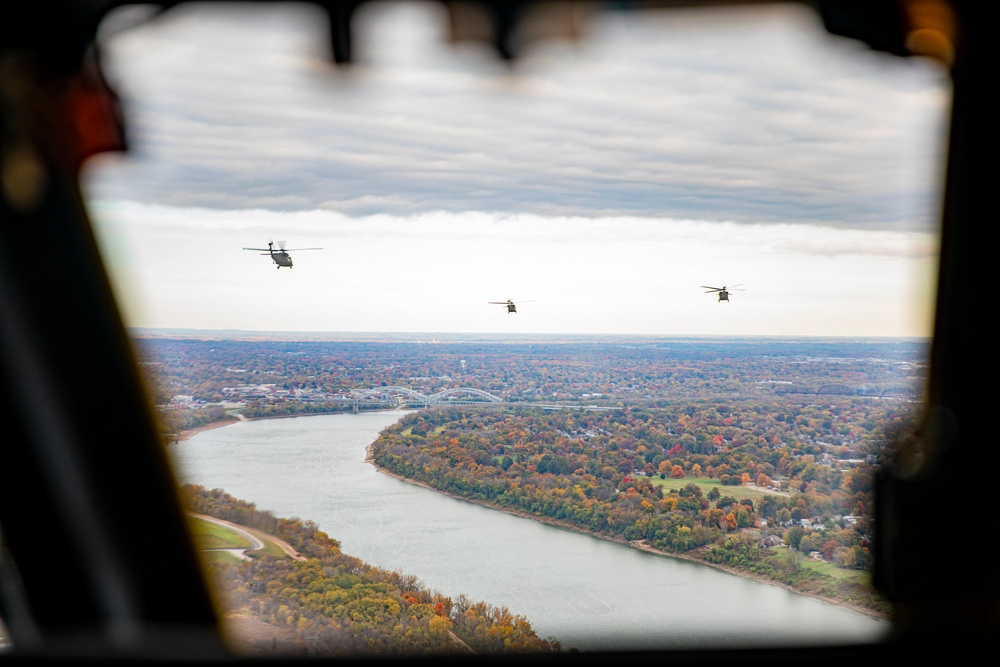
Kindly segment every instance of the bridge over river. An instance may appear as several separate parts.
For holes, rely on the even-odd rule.
[[[352,403],[356,413],[363,406],[389,406],[426,407],[434,405],[458,405],[499,403],[503,402],[503,398],[482,390],[471,388],[454,388],[431,394],[425,394],[406,387],[394,386],[384,386],[367,389],[355,390],[345,395],[343,400]]]
[[[604,405],[573,403],[553,403],[519,400],[510,401],[486,391],[473,388],[454,388],[431,394],[425,394],[407,387],[395,386],[382,386],[366,389],[355,389],[341,396],[339,400],[352,406],[355,413],[359,412],[364,408],[396,408],[400,407],[417,408],[446,405],[480,405],[511,406],[549,410],[610,411],[623,409],[622,405]]]
[[[425,394],[409,388],[397,386],[383,386],[366,389],[353,390],[340,399],[351,404],[354,412],[359,412],[362,407],[411,407],[415,408],[439,405],[477,405],[500,404],[542,408],[549,410],[569,409],[602,411],[620,409],[614,406],[539,403],[518,401],[513,403],[507,402],[501,397],[486,391],[473,388],[454,388],[431,394]]]

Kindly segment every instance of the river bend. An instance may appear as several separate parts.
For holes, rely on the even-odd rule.
[[[705,566],[656,555],[456,499],[378,472],[365,458],[365,449],[383,429],[401,418],[403,412],[370,412],[241,422],[204,432],[170,447],[180,480],[222,490],[281,516],[308,519],[341,542],[344,552],[379,566],[416,575],[427,585],[451,597],[463,593],[527,616],[540,636],[549,636],[579,650],[788,645],[873,642],[888,632],[888,624],[837,606]]]

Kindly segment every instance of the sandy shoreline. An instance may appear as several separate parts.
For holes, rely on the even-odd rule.
[[[717,564],[707,562],[691,555],[671,553],[656,549],[643,541],[630,541],[617,537],[586,530],[567,522],[540,516],[483,501],[468,498],[437,489],[426,483],[410,479],[385,469],[374,462],[371,455],[371,450],[374,442],[365,447],[365,460],[381,473],[411,484],[464,501],[527,519],[573,531],[603,540],[620,544],[658,556],[687,561],[765,584],[782,588],[791,592],[823,601],[880,620],[890,620],[886,615],[877,611],[825,596],[800,591],[789,585],[747,572]]]
[[[180,441],[187,440],[199,433],[210,430],[226,426],[241,421],[240,419],[232,418],[206,424],[192,429],[186,429],[179,432],[176,437],[176,441]]]

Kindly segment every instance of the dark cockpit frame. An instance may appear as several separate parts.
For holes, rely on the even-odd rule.
[[[25,0],[0,7],[0,225],[4,250],[0,265],[0,406],[3,416],[0,455],[0,612],[14,644],[0,661],[39,658],[234,659],[222,642],[217,614],[194,553],[152,412],[77,186],[80,164],[91,153],[125,148],[116,98],[101,76],[93,45],[101,17],[122,2],[114,0]],[[994,159],[989,94],[995,75],[990,68],[987,3],[938,0],[817,0],[814,4],[829,31],[903,57],[936,57],[951,69],[954,93],[941,230],[941,256],[926,415],[917,436],[900,445],[891,468],[883,474],[877,490],[876,584],[894,605],[894,632],[883,644],[742,651],[663,652],[648,657],[684,662],[747,660],[826,662],[895,656],[935,645],[983,646],[1000,631],[1000,570],[994,564],[996,498],[1000,498],[1000,447],[996,443],[990,392],[997,356],[988,319],[993,310],[985,271],[994,252],[983,229],[991,213],[986,179]],[[500,57],[517,57],[516,30],[530,1],[478,0]],[[338,63],[351,60],[350,19],[360,0],[318,1],[331,17],[331,49]],[[743,2],[663,2],[610,3],[618,10]],[[605,660],[608,656],[570,654],[545,660]]]

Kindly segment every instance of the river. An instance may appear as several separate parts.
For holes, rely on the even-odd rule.
[[[382,474],[365,461],[365,449],[381,430],[398,420],[404,412],[372,412],[242,422],[203,432],[170,448],[180,480],[226,491],[278,516],[306,518],[340,541],[344,552],[379,566],[416,575],[430,587],[452,597],[462,593],[526,616],[540,636],[557,638],[565,648],[602,649],[711,648],[876,641],[888,631],[889,624],[837,606],[697,564],[656,555],[459,500]]]

